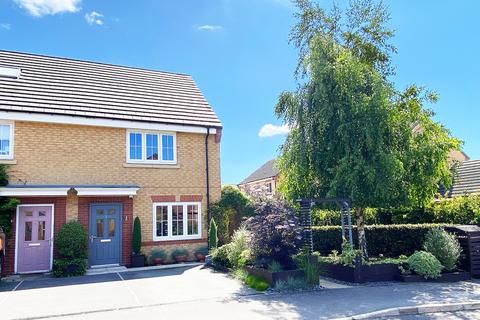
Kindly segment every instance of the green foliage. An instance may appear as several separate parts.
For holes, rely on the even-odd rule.
[[[480,195],[465,195],[452,198],[445,198],[441,197],[424,206],[420,207],[377,208],[379,209],[368,208],[364,211],[366,225],[377,224],[411,224],[434,223],[459,224],[469,224],[480,225]],[[340,225],[340,213],[338,209],[323,209],[315,208],[312,211],[312,219],[313,225],[321,226],[330,225]],[[352,215],[352,220],[355,225],[356,219],[355,215]]]
[[[177,248],[173,250],[171,254],[172,259],[175,260],[180,256],[189,256],[189,251],[187,249],[183,248]]]
[[[240,280],[244,282],[248,274],[246,270],[242,268],[238,268],[231,271],[231,275],[236,279]]]
[[[283,270],[282,265],[278,262],[274,260],[268,264],[268,270],[273,273],[282,271]]]
[[[61,257],[67,260],[84,259],[88,258],[88,236],[82,224],[76,221],[70,221],[61,227],[57,235],[55,242],[56,247],[58,252]]]
[[[356,257],[360,255],[360,254],[359,250],[355,250],[351,244],[348,241],[344,240],[342,244],[342,249],[341,253],[339,257],[340,259],[340,263],[347,266],[354,266]]]
[[[133,228],[132,243],[133,252],[138,255],[141,251],[141,225],[139,217],[137,216],[134,220]]]
[[[300,278],[289,277],[285,280],[281,280],[276,282],[275,289],[277,291],[294,291],[306,289],[310,287],[310,286],[304,279]]]
[[[321,272],[320,267],[316,261],[319,257],[307,255],[309,254],[304,251],[304,252],[297,254],[294,259],[300,269],[304,271],[306,282],[311,285],[318,285],[319,281],[319,277]]]
[[[199,253],[198,254],[206,255],[204,256],[208,255],[208,250],[207,246],[203,245],[198,247],[197,247],[194,252],[195,254]]]
[[[240,226],[243,219],[253,215],[253,210],[251,206],[251,202],[249,198],[245,196],[242,192],[235,187],[231,186],[224,186],[221,191],[221,196],[219,201],[211,205],[211,213],[217,224],[219,242],[222,244],[229,243],[234,233]]]
[[[228,259],[230,248],[230,244],[226,244],[217,248],[212,251],[212,262],[214,267],[221,268],[232,268],[232,264],[230,262],[229,257]]]
[[[215,220],[212,218],[210,221],[208,237],[209,246],[210,250],[216,249],[218,245],[218,241],[217,226]]]
[[[82,258],[77,259],[54,259],[53,264],[52,273],[54,277],[65,277],[85,275],[87,268],[87,260]]]
[[[291,201],[303,197],[343,196],[351,198],[356,209],[361,251],[366,255],[366,240],[363,233],[364,208],[384,208],[402,206],[423,206],[432,200],[440,184],[446,187],[451,185],[453,177],[448,160],[449,151],[460,148],[460,141],[451,137],[447,129],[432,119],[433,113],[425,106],[438,100],[436,95],[414,85],[400,92],[387,77],[391,73],[390,54],[396,51],[389,42],[394,33],[387,26],[389,15],[382,3],[375,4],[371,1],[352,1],[345,15],[336,6],[330,14],[307,0],[297,0],[299,22],[292,30],[291,40],[300,50],[299,66],[306,76],[296,92],[285,92],[280,95],[275,112],[292,129],[281,149],[281,156],[277,162],[281,175],[279,190]]]
[[[270,287],[269,286],[268,282],[264,279],[260,277],[252,275],[248,275],[245,279],[245,283],[250,287],[258,291],[264,291],[268,289]]]
[[[59,277],[76,276],[85,274],[87,268],[88,246],[88,236],[82,224],[76,221],[70,221],[61,227],[57,235],[55,242],[56,248],[60,256],[60,259],[54,259],[52,272],[55,277]]]
[[[17,206],[20,202],[16,199],[5,197],[0,197],[0,225],[8,238],[11,234],[12,230],[12,224],[11,222]],[[8,165],[0,164],[0,186],[4,186],[8,184],[8,177],[6,169]]]
[[[417,274],[422,276],[426,279],[435,279],[441,276],[442,265],[435,256],[428,252],[422,251],[418,251],[413,254],[407,259],[407,264],[409,269]]]
[[[449,233],[442,229],[437,228],[429,231],[426,235],[424,245],[424,250],[432,254],[437,258],[447,271],[453,271],[456,267],[458,261],[462,250],[458,241],[454,235]]]
[[[409,255],[418,250],[422,250],[426,233],[432,229],[444,226],[439,224],[421,224],[417,225],[373,225],[365,227],[366,235],[369,242],[369,251],[372,256],[384,255],[386,257],[397,257],[401,255]],[[313,228],[312,232],[314,249],[322,255],[328,255],[334,250],[340,252],[342,243],[340,226],[322,226]],[[357,243],[356,231],[354,233],[354,244]]]
[[[150,257],[152,260],[155,259],[164,259],[168,256],[167,255],[164,249],[155,248],[150,251]]]
[[[233,236],[231,241],[228,246],[228,259],[233,268],[238,268],[243,267],[246,262],[245,257],[241,255],[248,250],[247,243],[249,235],[247,230],[245,228],[241,228],[236,230]]]

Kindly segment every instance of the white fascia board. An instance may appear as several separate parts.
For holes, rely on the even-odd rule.
[[[0,188],[0,196],[16,197],[21,196],[67,196],[67,193],[70,188],[8,188],[2,187],[4,188]]]
[[[154,123],[137,121],[119,120],[96,118],[91,118],[79,116],[53,115],[48,114],[32,113],[8,111],[0,111],[0,119],[22,121],[65,124],[90,126],[109,127],[132,129],[150,130],[179,132],[198,133],[207,133],[207,128],[199,126]],[[210,134],[216,134],[216,128],[210,128]]]
[[[139,188],[86,188],[78,187],[74,189],[77,191],[77,195],[80,196],[134,196],[136,195]]]

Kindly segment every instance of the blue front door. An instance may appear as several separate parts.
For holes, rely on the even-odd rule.
[[[90,209],[89,236],[89,265],[92,266],[118,264],[120,264],[121,250],[121,204],[91,204]]]

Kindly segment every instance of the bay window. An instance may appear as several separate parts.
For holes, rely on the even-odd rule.
[[[193,239],[197,239],[201,238],[201,204],[198,202],[186,202],[184,203],[176,202],[174,203],[154,203],[153,206],[153,236],[154,240],[172,240]]]
[[[176,164],[176,137],[174,133],[131,131],[127,131],[127,162],[134,163],[156,163],[160,164],[164,163],[171,164]]]

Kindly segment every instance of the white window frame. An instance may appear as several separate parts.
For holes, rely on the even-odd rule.
[[[0,120],[0,125],[6,125],[10,126],[10,138],[9,136],[10,141],[10,145],[9,155],[0,155],[0,159],[7,160],[12,160],[14,157],[14,122],[2,120]]]
[[[177,154],[176,133],[174,132],[161,131],[141,130],[128,129],[126,132],[126,162],[129,163],[154,164],[177,164]],[[158,160],[146,160],[146,134],[158,134]],[[142,136],[142,159],[130,159],[130,133],[140,133]],[[162,140],[162,135],[169,135],[173,136],[173,160],[162,160],[163,156]]]
[[[184,240],[201,239],[202,235],[202,211],[201,202],[154,202],[153,205],[153,240],[156,241]],[[184,235],[174,236],[172,234],[172,207],[176,205],[183,205],[183,225]],[[167,206],[168,226],[167,225],[168,232],[168,236],[157,236],[157,225],[156,208],[159,206]],[[198,205],[198,234],[194,235],[187,235],[188,229],[188,215],[187,211],[188,205]]]

